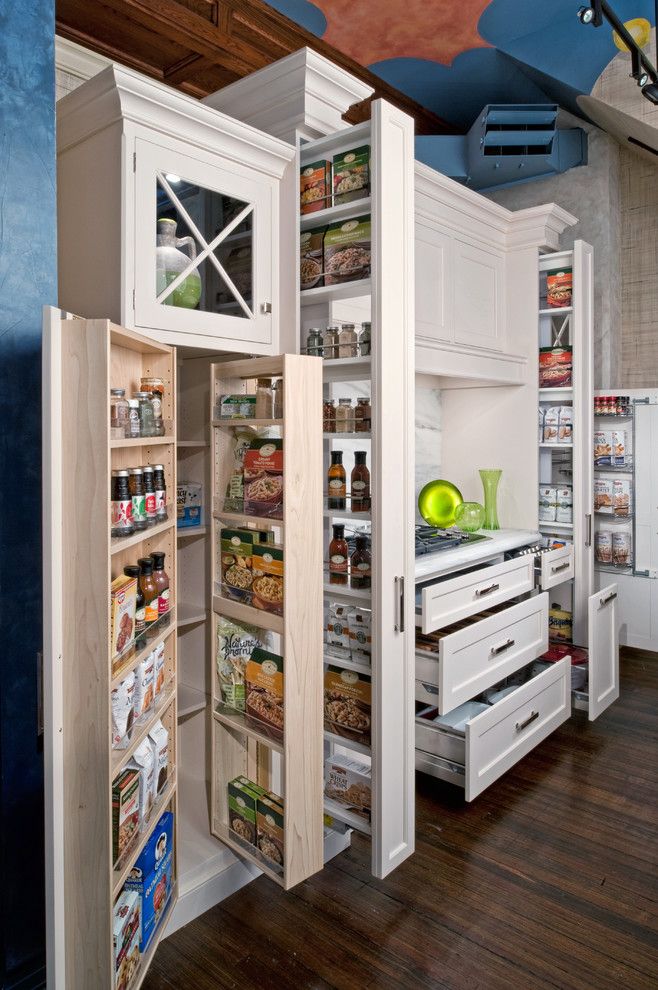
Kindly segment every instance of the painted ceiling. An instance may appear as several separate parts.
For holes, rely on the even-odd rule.
[[[486,103],[514,102],[519,103],[557,102],[582,116],[577,98],[589,95],[602,72],[614,57],[621,57],[608,24],[598,28],[582,25],[576,15],[583,0],[408,0],[369,0],[268,0],[274,8],[351,57],[450,123],[467,129]],[[655,0],[613,0],[612,5],[621,21],[642,17],[655,24]]]

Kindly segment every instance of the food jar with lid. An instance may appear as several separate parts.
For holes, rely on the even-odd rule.
[[[130,412],[128,402],[125,398],[125,389],[121,388],[110,388],[110,417],[111,439],[122,439],[129,435],[129,422]]]
[[[350,433],[355,432],[355,411],[350,398],[339,398],[339,403],[336,409],[336,433]]]
[[[339,332],[339,336],[338,357],[342,359],[349,358],[357,356],[358,337],[356,332],[355,325],[351,323],[344,323]]]
[[[310,328],[308,332],[306,349],[307,355],[323,357],[323,338],[321,330],[318,328]]]
[[[336,325],[328,325],[323,334],[323,355],[325,359],[334,359],[338,357],[338,352],[340,328]]]
[[[364,357],[366,356],[370,356],[371,352],[371,322],[363,322],[359,341],[360,355]]]
[[[155,419],[153,405],[150,393],[143,391],[138,391],[133,394],[133,398],[138,401],[140,434],[141,437],[151,437],[156,435],[155,430]]]

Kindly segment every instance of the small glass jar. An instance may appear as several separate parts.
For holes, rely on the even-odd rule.
[[[324,400],[323,407],[323,432],[328,433],[336,433],[336,409],[333,400]]]
[[[366,397],[361,397],[357,399],[357,405],[354,412],[355,424],[355,431],[358,433],[369,433],[371,430],[371,406],[370,399]]]
[[[365,357],[371,355],[371,322],[363,322],[359,340],[360,356]]]
[[[127,400],[129,408],[129,421],[126,427],[125,437],[131,439],[139,438],[140,434],[139,401],[135,398]]]
[[[128,402],[125,398],[125,389],[121,388],[110,388],[110,419],[111,435],[112,439],[122,439],[129,435],[128,431],[130,411]]]
[[[284,413],[284,385],[283,378],[279,378],[273,382],[274,408],[274,419],[283,419]]]
[[[323,355],[323,338],[321,330],[318,328],[310,328],[308,332],[306,350],[307,355],[322,357]]]
[[[351,433],[355,432],[355,411],[350,398],[340,398],[338,406],[336,409],[335,420],[336,424],[335,429],[336,433]]]
[[[339,340],[340,328],[336,325],[328,325],[323,333],[323,355],[325,359],[336,359],[338,355]]]
[[[274,418],[274,397],[271,378],[258,378],[257,382],[256,392],[255,419],[270,419]]]
[[[150,393],[143,391],[138,391],[133,394],[133,398],[137,400],[139,405],[139,424],[141,437],[151,437],[157,435],[155,432],[155,418],[152,400]]]
[[[354,324],[348,323],[344,323],[340,329],[339,336],[338,357],[342,359],[355,357],[357,356],[358,338]]]

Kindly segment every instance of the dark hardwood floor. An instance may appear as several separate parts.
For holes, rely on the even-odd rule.
[[[466,805],[460,792],[424,776],[418,776],[416,854],[383,882],[369,875],[370,844],[361,836],[318,875],[286,895],[263,876],[162,943],[143,988],[147,990],[207,990],[214,988],[274,988],[358,990],[365,988],[448,988],[452,990],[651,990],[658,986],[658,657],[635,652],[622,658],[622,697],[593,724],[577,715],[471,805]]]

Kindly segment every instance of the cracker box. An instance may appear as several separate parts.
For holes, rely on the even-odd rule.
[[[124,888],[113,907],[113,949],[114,971],[114,990],[127,990],[133,980],[140,963],[141,919],[139,895],[134,891]]]
[[[284,601],[284,552],[282,547],[265,543],[254,543],[252,554],[253,581],[252,586],[252,603],[253,607],[279,615],[283,615]]]
[[[326,227],[319,227],[307,231],[303,231],[300,235],[300,288],[304,290],[324,285],[324,238]]]
[[[136,892],[139,898],[142,922],[142,931],[140,945],[141,953],[145,952],[166,910],[171,895],[173,867],[173,812],[166,811],[161,816],[150,838],[136,862],[126,882],[126,889]]]
[[[282,799],[275,795],[269,793],[257,799],[257,845],[262,855],[278,868],[283,868],[284,862],[284,813]]]
[[[621,517],[626,517],[630,515],[631,489],[631,483],[630,479],[614,479],[613,486],[613,494],[612,498],[613,502],[614,514]]]
[[[177,487],[177,528],[187,528],[201,525],[203,494],[203,487],[200,483],[192,482],[178,482]]]
[[[325,286],[369,278],[370,274],[371,258],[371,216],[363,216],[332,225],[327,229],[324,239],[324,252]]]
[[[611,431],[594,431],[594,465],[602,467],[611,466],[613,462],[613,435]]]
[[[300,170],[300,214],[307,214],[328,208],[332,205],[331,164],[330,160],[322,160],[306,164]]]
[[[326,797],[343,805],[351,812],[369,821],[371,812],[371,767],[342,754],[336,754],[325,761],[324,788],[324,793]]]
[[[360,199],[368,196],[370,189],[370,146],[362,146],[355,149],[339,153],[333,157],[333,181],[334,203],[338,204]]]
[[[134,769],[125,769],[114,781],[112,787],[112,826],[113,860],[115,864],[130,845],[138,831],[140,823],[140,773]]]
[[[366,745],[370,745],[371,725],[371,678],[354,670],[342,669],[336,666],[327,666],[324,677],[324,726],[329,732]]]
[[[241,840],[255,847],[256,843],[256,814],[257,800],[264,793],[264,789],[255,785],[245,777],[240,776],[229,782],[228,787],[228,801],[229,829]]]
[[[283,518],[283,439],[258,438],[251,441],[244,455],[244,514],[266,518]]]
[[[569,387],[572,383],[572,347],[548,347],[539,349],[539,388],[546,388]]]
[[[272,735],[278,738],[282,736],[284,724],[284,698],[283,693],[284,663],[282,657],[257,646],[252,652],[245,669],[245,713],[264,725]]]
[[[613,494],[615,481],[614,483],[612,479],[594,478],[594,511],[600,513],[613,514],[614,508],[614,498]]]
[[[137,584],[137,578],[121,575],[112,581],[111,588],[111,638],[112,660],[113,664],[127,653],[134,645],[135,615]]]

